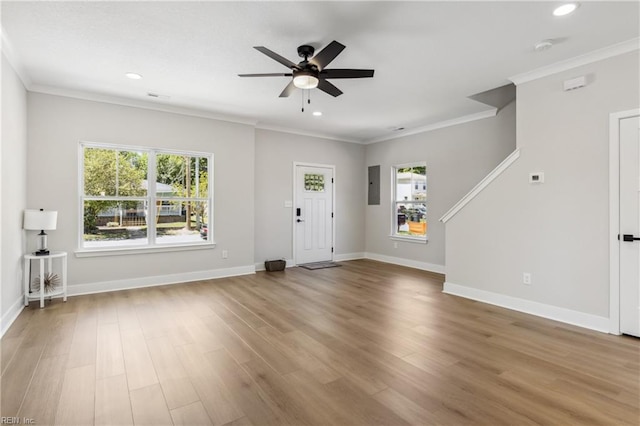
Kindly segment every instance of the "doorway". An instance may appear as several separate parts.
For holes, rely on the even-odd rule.
[[[610,128],[610,230],[611,237],[610,254],[610,331],[615,334],[627,334],[640,337],[640,110],[632,110],[611,115]]]
[[[334,182],[335,166],[294,163],[294,199],[293,224],[294,260],[297,265],[302,264],[333,260],[334,221]]]

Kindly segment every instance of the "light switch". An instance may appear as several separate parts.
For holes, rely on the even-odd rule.
[[[284,202],[284,208],[292,208],[293,204],[292,201],[288,200],[287,200],[285,201]]]

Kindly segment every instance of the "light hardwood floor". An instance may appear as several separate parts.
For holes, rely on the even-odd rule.
[[[544,424],[555,425],[597,424],[610,425],[639,425],[639,373],[640,339],[603,334],[443,294],[443,276],[368,260],[345,262],[338,268],[310,271],[298,267],[275,273],[260,272],[255,275],[69,298],[68,302],[54,301],[41,310],[34,304],[25,310],[2,339],[1,415],[32,419],[39,424],[92,425],[376,425]]]

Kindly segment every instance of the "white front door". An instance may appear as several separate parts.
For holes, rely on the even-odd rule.
[[[333,167],[328,167],[296,165],[295,170],[295,202],[293,215],[295,231],[295,264],[301,264],[332,260],[333,246]]]
[[[620,120],[620,279],[620,332],[640,337],[640,118],[635,117]]]

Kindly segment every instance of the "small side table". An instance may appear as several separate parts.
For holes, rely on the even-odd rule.
[[[67,252],[52,252],[48,255],[37,256],[30,253],[24,255],[24,265],[23,278],[25,297],[24,302],[27,307],[30,300],[40,300],[40,308],[44,308],[44,301],[45,297],[54,297],[62,295],[64,303],[67,301]],[[62,285],[61,289],[56,289],[52,292],[45,293],[44,279],[47,272],[52,273],[53,259],[59,259],[61,262],[61,277]],[[39,260],[40,285],[40,289],[38,293],[30,293],[30,276],[29,278],[30,262],[35,259]],[[45,270],[45,259],[47,262]]]

